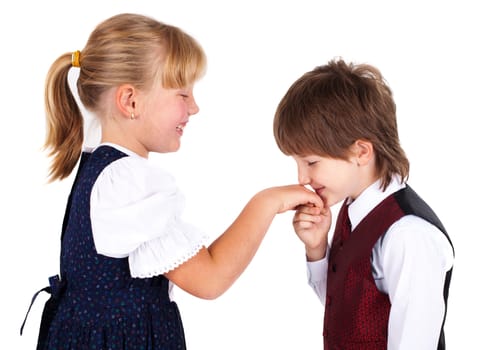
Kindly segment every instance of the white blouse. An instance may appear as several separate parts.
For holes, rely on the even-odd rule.
[[[132,277],[146,278],[163,274],[175,268],[195,255],[206,244],[208,237],[199,230],[186,222],[181,217],[185,203],[184,197],[178,188],[172,175],[153,162],[117,145],[104,143],[129,155],[113,162],[102,171],[94,184],[91,195],[90,213],[94,243],[98,253],[109,257],[118,258],[128,257]]]

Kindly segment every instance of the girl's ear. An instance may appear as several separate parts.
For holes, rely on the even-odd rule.
[[[366,140],[358,139],[352,146],[352,150],[353,158],[357,165],[358,166],[362,166],[366,165],[373,159],[374,155],[374,149],[373,145],[370,141]]]
[[[118,109],[125,118],[134,119],[136,118],[135,112],[136,102],[135,103],[136,95],[136,89],[132,85],[128,84],[124,84],[119,86],[116,91],[116,104]]]

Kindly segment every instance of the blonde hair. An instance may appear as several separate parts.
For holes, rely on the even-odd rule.
[[[366,64],[347,64],[341,59],[336,59],[305,74],[292,84],[278,105],[274,120],[274,136],[280,150],[287,155],[308,155],[313,154],[347,160],[350,146],[358,139],[369,140],[374,147],[377,171],[383,190],[390,182],[393,174],[398,174],[404,182],[409,176],[409,162],[400,144],[397,127],[396,114],[396,107],[390,88],[377,68]]]
[[[165,24],[146,16],[126,13],[114,16],[100,23],[90,35],[86,45],[79,53],[79,63],[80,69],[77,85],[79,98],[86,109],[97,113],[103,111],[100,103],[102,95],[111,88],[126,83],[131,84],[139,89],[149,89],[158,79],[165,88],[181,88],[190,85],[202,77],[206,69],[206,57],[202,48],[195,39],[177,27]],[[45,103],[47,122],[47,133],[44,148],[49,151],[49,156],[53,158],[49,175],[50,181],[60,180],[68,176],[74,168],[80,156],[83,142],[83,117],[68,84],[68,73],[72,65],[72,52],[62,55],[54,61],[47,74],[45,89]]]

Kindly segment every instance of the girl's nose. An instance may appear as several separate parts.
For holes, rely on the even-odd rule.
[[[188,109],[189,115],[193,115],[198,113],[199,112],[199,108],[194,98],[191,98],[191,100],[189,106],[189,111]]]

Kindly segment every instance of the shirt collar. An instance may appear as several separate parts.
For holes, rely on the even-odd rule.
[[[369,212],[387,197],[392,194],[405,187],[405,183],[401,182],[399,176],[393,176],[391,181],[384,192],[380,187],[380,180],[378,180],[363,191],[354,201],[350,203],[348,210],[349,210],[349,216],[351,223],[351,229],[354,230],[355,228]]]

